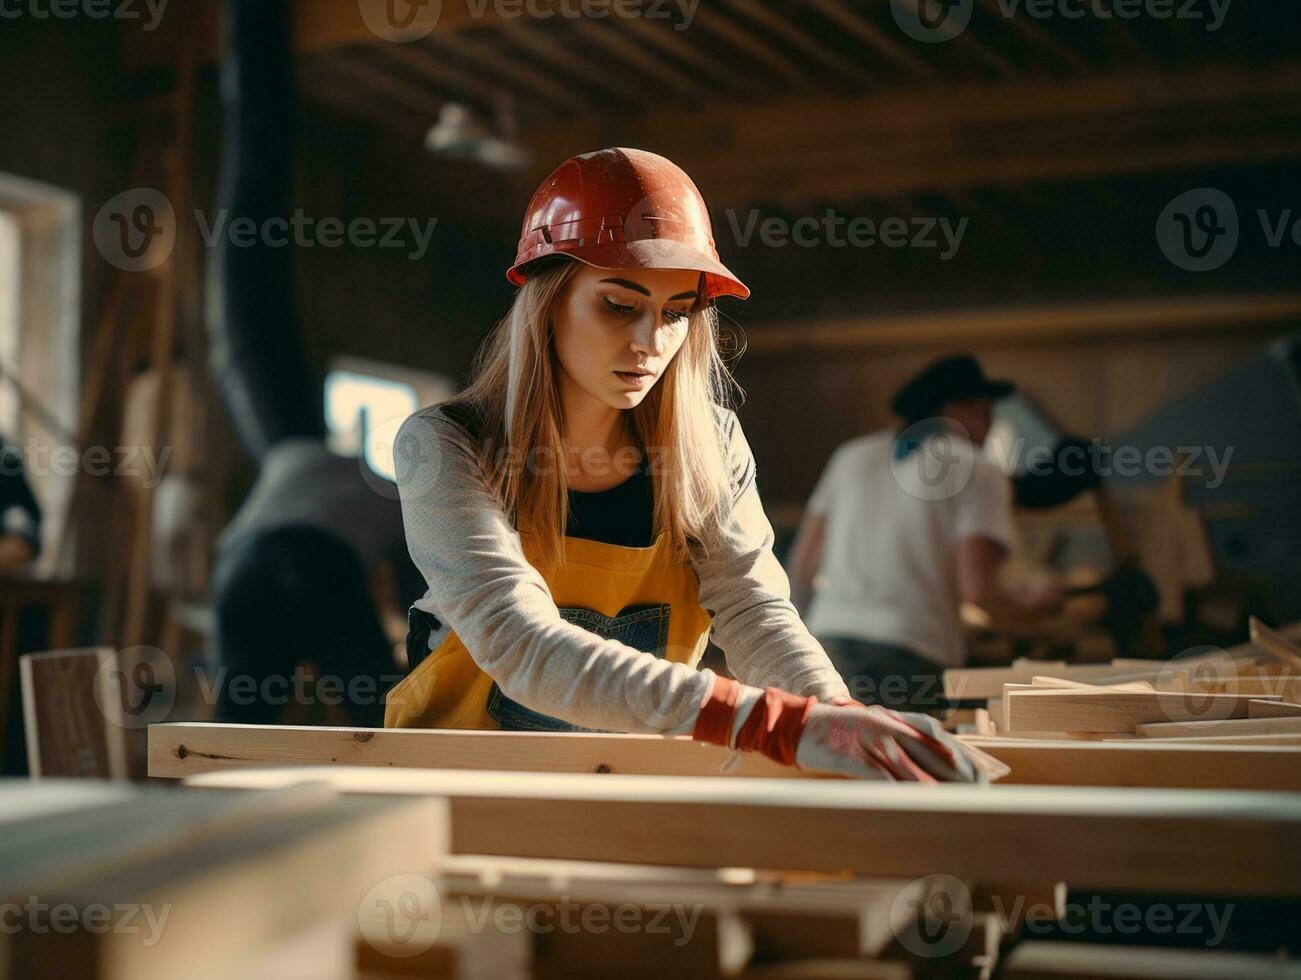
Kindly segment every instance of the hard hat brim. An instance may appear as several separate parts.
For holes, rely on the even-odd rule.
[[[608,243],[599,245],[559,243],[549,254],[564,255],[590,266],[603,269],[682,269],[706,273],[706,290],[709,300],[725,294],[743,299],[750,297],[751,290],[722,263],[681,242],[671,239],[645,239],[629,242]],[[520,262],[507,271],[508,281],[517,286],[522,285],[527,279],[520,270],[528,262]]]

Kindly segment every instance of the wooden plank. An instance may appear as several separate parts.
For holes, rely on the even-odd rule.
[[[1258,648],[1294,668],[1301,669],[1301,647],[1294,643],[1283,634],[1267,626],[1253,615],[1249,620],[1251,643]]]
[[[1020,658],[1007,668],[948,669],[944,671],[944,696],[951,700],[977,700],[1001,697],[1004,684],[1035,684],[1037,678],[1062,682],[1062,686],[1070,686],[1076,683],[1108,686],[1123,683],[1155,682],[1162,674],[1162,665],[1147,660],[1148,668],[1139,668],[1109,664],[1067,664],[1063,661],[1040,661]]]
[[[974,700],[1000,697],[1005,683],[1028,683],[1035,674],[1058,676],[1065,674],[1067,667],[1065,661],[1038,661],[1019,658],[1008,667],[957,669],[947,669],[943,672],[944,698],[952,700]]]
[[[446,806],[438,799],[411,799],[402,807],[375,797],[344,797],[285,819],[263,821],[231,832],[197,837],[180,851],[109,869],[67,885],[40,884],[32,893],[51,907],[64,906],[83,914],[96,906],[141,908],[144,927],[137,930],[81,928],[71,931],[25,929],[10,937],[11,971],[14,976],[72,975],[93,980],[160,980],[182,976],[202,980],[246,975],[243,969],[287,939],[327,918],[341,931],[355,928],[357,911],[379,882],[436,864],[446,844]],[[345,942],[338,949],[345,962],[350,952]],[[80,850],[80,842],[69,840],[64,846]]]
[[[43,796],[33,808],[23,805],[35,787],[8,790],[8,795],[18,800],[16,818],[6,824],[0,839],[0,901],[35,889],[55,887],[114,868],[164,857],[174,857],[195,841],[247,827],[295,817],[328,805],[337,795],[327,785],[301,785],[288,792],[181,794],[158,790],[121,795],[100,794],[86,805],[63,807],[43,814]],[[40,790],[68,786],[67,781],[41,781]]]
[[[1248,717],[1252,719],[1279,718],[1301,717],[1301,704],[1295,704],[1290,702],[1258,700],[1252,699],[1248,704]]]
[[[1150,723],[1137,726],[1136,734],[1148,738],[1165,738],[1185,736],[1301,735],[1301,717],[1282,717],[1278,718],[1251,718],[1216,721],[1197,721]]]
[[[113,664],[114,650],[106,647],[33,653],[20,658],[21,689],[29,771],[32,777],[83,777],[109,779],[127,779],[127,757],[121,686]]]
[[[439,890],[445,906],[491,897],[494,901],[520,906],[563,899],[614,906],[628,904],[644,908],[698,907],[733,912],[749,927],[756,956],[763,959],[869,956],[880,954],[895,938],[891,923],[892,907],[907,909],[941,901],[953,911],[970,910],[971,890],[950,878],[892,879],[847,878],[796,882],[749,872],[741,881],[732,868],[725,871],[517,859],[496,859],[475,855],[469,859],[453,857],[439,865]]]
[[[883,876],[920,876],[940,872],[973,882],[1064,881],[1074,887],[1292,896],[1301,891],[1301,798],[1285,793],[1070,787],[875,784],[866,782],[699,778],[689,780],[651,776],[484,772],[350,767],[227,770],[189,777],[194,786],[266,788],[322,779],[341,792],[447,796],[452,811],[452,851],[465,854],[492,854],[701,867],[777,867]]]
[[[1041,689],[1012,689],[1008,687],[1004,698],[1007,731],[1061,731],[1134,732],[1137,725],[1154,722],[1212,720],[1247,717],[1248,697],[1223,694],[1156,692],[1152,693]]]
[[[1255,980],[1278,980],[1301,977],[1301,967],[1295,960],[1285,960],[1270,956],[1230,951],[1110,945],[1071,942],[1027,941],[1017,945],[1005,959],[1003,976],[1010,980],[1058,980],[1095,977],[1110,980],[1239,980],[1248,976]]]
[[[1239,789],[1301,791],[1301,747],[1218,744],[1186,744],[1183,740],[1157,743],[1143,739],[1121,741],[1039,740],[962,736],[967,741],[1011,767],[1011,774],[1001,782],[998,791],[1009,785],[1045,785],[1190,789]]]
[[[367,729],[336,727],[170,723],[149,725],[148,776],[180,778],[203,772],[260,765],[336,764],[511,771],[545,771],[583,773],[624,773],[650,775],[726,775],[773,778],[819,778],[752,753],[741,754],[735,772],[728,771],[729,750],[686,738],[637,735],[594,735],[575,733],[521,733],[428,729]]]

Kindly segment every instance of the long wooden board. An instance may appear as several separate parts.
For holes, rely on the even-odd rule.
[[[151,724],[148,735],[148,774],[152,777],[178,778],[209,771],[253,766],[321,764],[486,770],[659,775],[739,776],[774,778],[816,778],[753,753],[734,754],[723,748],[682,737],[564,733],[519,733],[434,729],[374,729],[334,727],[186,723]]]
[[[1225,694],[1112,692],[1099,690],[1019,689],[1013,684],[1005,687],[1004,708],[1007,731],[1061,731],[1134,732],[1137,725],[1156,722],[1222,720],[1247,717],[1249,698]]]
[[[1117,741],[1061,740],[964,736],[965,740],[1011,767],[1011,773],[1000,785],[1047,785],[1135,787],[1301,791],[1301,746],[1287,745],[1186,744],[1173,741],[1155,743],[1149,739]]]
[[[1269,718],[1236,719],[1224,721],[1194,721],[1147,723],[1137,726],[1136,733],[1141,736],[1163,738],[1190,736],[1218,736],[1291,735],[1301,737],[1301,717],[1287,717]]]
[[[1058,787],[877,784],[836,780],[808,781],[521,773],[342,767],[297,767],[221,771],[190,777],[192,786],[274,787],[321,779],[343,792],[447,796],[452,810],[452,852],[704,867],[773,867],[883,875],[949,874],[972,882],[1063,881],[1074,887],[1267,895],[1301,895],[1301,797],[1286,793]]]

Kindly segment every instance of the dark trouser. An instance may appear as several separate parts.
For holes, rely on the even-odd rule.
[[[259,533],[220,555],[214,573],[217,673],[209,680],[218,688],[217,720],[231,723],[274,724],[288,703],[301,698],[307,703],[340,704],[358,727],[379,727],[383,725],[384,693],[399,679],[390,646],[376,613],[362,564],[351,547],[331,534],[309,527],[287,527]],[[315,687],[307,687],[296,668],[307,659],[319,668]]]
[[[941,667],[906,648],[853,637],[818,637],[819,641],[848,686],[851,696],[865,704],[878,704],[894,710],[907,710],[934,713],[940,709],[939,701],[943,692]]]

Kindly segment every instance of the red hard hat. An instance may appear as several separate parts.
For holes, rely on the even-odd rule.
[[[652,268],[697,270],[704,274],[706,298],[731,295],[746,299],[751,291],[721,263],[714,242],[709,214],[702,196],[690,177],[670,160],[650,152],[628,148],[610,148],[577,155],[562,163],[536,190],[527,207],[515,261],[506,276],[517,287],[527,279],[521,266],[549,255],[564,255],[599,268]]]

